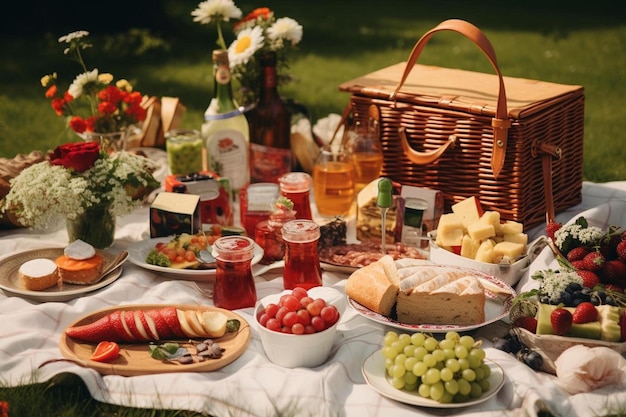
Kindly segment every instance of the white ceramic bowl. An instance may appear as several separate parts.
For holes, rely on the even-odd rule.
[[[477,270],[489,275],[497,277],[511,286],[515,286],[522,276],[528,269],[531,263],[539,252],[545,247],[545,243],[543,239],[538,239],[530,243],[526,255],[513,263],[496,264],[478,261],[458,255],[438,246],[435,242],[436,234],[436,230],[430,233],[429,259],[433,262],[444,265],[457,266]]]
[[[307,292],[313,299],[322,298],[328,303],[336,306],[340,315],[339,319],[333,326],[319,333],[301,335],[285,334],[267,329],[259,323],[257,319],[259,311],[271,303],[277,303],[282,295],[292,291],[287,289],[281,293],[267,296],[257,302],[254,313],[256,326],[260,334],[263,347],[268,358],[274,363],[285,368],[308,367],[315,367],[324,363],[328,358],[334,343],[337,333],[337,328],[343,316],[345,308],[345,297],[338,291],[329,287],[314,287]]]

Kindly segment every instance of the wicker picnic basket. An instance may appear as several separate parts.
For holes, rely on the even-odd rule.
[[[502,76],[493,47],[484,34],[475,26],[463,20],[454,19],[443,22],[423,35],[414,47],[407,62],[394,65],[341,84],[339,90],[351,93],[350,103],[356,120],[366,121],[370,114],[379,114],[379,130],[384,156],[382,175],[402,184],[441,190],[447,207],[470,196],[477,196],[485,209],[499,211],[502,218],[521,222],[529,228],[580,202],[582,195],[582,163],[584,116],[584,92],[581,86],[559,84]],[[457,32],[474,42],[489,60],[496,74],[490,74],[415,64],[430,37],[441,31]]]

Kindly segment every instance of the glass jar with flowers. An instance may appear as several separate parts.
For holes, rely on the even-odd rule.
[[[79,63],[84,72],[77,75],[66,91],[60,90],[57,81],[58,77],[56,72],[43,76],[40,83],[46,89],[45,96],[51,100],[51,106],[58,115],[66,118],[68,127],[86,141],[94,141],[99,143],[103,149],[111,152],[125,149],[127,140],[130,136],[141,132],[139,124],[146,119],[147,111],[142,105],[143,99],[141,92],[133,91],[133,87],[126,79],[121,79],[114,83],[114,76],[109,73],[101,73],[96,69],[89,70],[84,61],[82,51],[92,46],[88,39],[89,31],[75,31],[59,38],[59,43],[67,45],[63,52]]]
[[[70,242],[80,239],[100,249],[110,247],[114,240],[116,216],[129,213],[141,204],[143,196],[161,185],[152,175],[156,168],[153,162],[146,158],[126,151],[110,153],[100,148],[99,142],[79,142],[60,145],[43,161],[26,168],[15,178],[11,180],[11,189],[0,210],[13,212],[22,225],[40,229],[52,227],[58,219],[65,219]]]
[[[288,52],[301,42],[303,34],[303,27],[295,20],[288,17],[276,18],[273,11],[267,7],[257,8],[241,19],[242,11],[230,0],[207,0],[198,4],[197,8],[192,12],[193,20],[202,24],[216,23],[218,34],[217,44],[219,48],[228,50],[232,75],[240,87],[234,96],[239,104],[247,107],[253,105],[257,102],[262,79],[263,79],[259,59],[269,52],[275,53],[277,60],[276,70],[277,76],[277,86],[285,85],[293,80],[288,63]],[[241,18],[233,27],[235,39],[227,48],[220,22]]]

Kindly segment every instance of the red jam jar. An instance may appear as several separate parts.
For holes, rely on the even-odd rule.
[[[304,172],[290,172],[285,174],[284,174],[278,179],[281,195],[289,199],[293,202],[296,213],[296,219],[305,219],[312,220],[312,214],[310,200],[310,192],[312,181],[312,177],[308,174]]]
[[[322,273],[318,253],[318,243],[320,236],[320,226],[311,220],[301,219],[290,221],[283,225],[282,230],[282,237],[286,244],[285,259],[285,263],[283,275],[284,289],[293,289],[298,286],[308,289],[322,285]]]
[[[279,195],[279,188],[278,184],[270,183],[255,183],[242,188],[239,195],[240,199],[240,218],[241,224],[244,228],[248,236],[253,237],[255,236],[256,225],[261,222],[268,219],[272,213],[274,204]]]
[[[213,303],[217,307],[231,310],[250,307],[254,307],[257,300],[256,290],[251,267],[251,261],[253,257],[255,244],[253,239],[243,236],[225,236],[217,239],[213,245],[213,255],[216,259],[216,272],[213,293]]]

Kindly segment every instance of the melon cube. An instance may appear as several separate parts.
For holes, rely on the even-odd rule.
[[[470,197],[455,204],[451,207],[453,212],[460,218],[463,223],[465,228],[468,229],[469,225],[479,220],[483,213],[481,205],[479,201],[476,197]]]
[[[437,241],[443,246],[459,246],[461,245],[464,233],[464,227],[460,218],[454,213],[448,213],[441,216],[438,224],[436,241]]]

